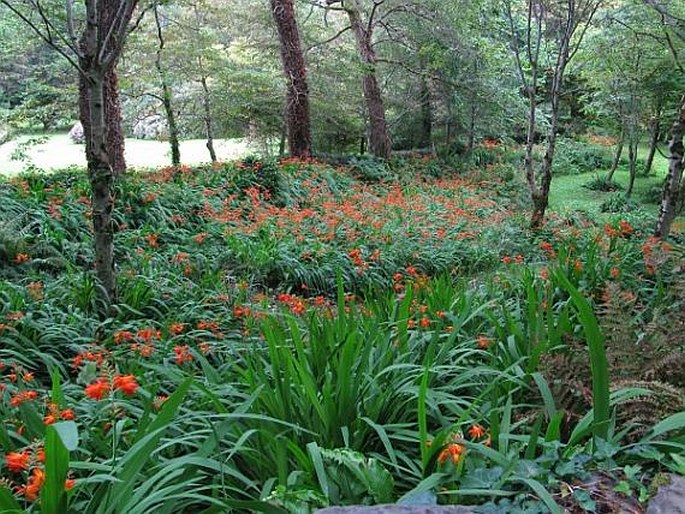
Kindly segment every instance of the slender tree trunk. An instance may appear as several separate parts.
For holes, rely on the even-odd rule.
[[[544,220],[545,213],[549,202],[549,194],[552,178],[552,170],[559,120],[561,96],[565,69],[569,59],[569,52],[570,38],[573,36],[567,32],[564,36],[561,42],[560,51],[555,70],[552,88],[551,103],[551,116],[546,148],[542,164],[540,186],[533,195],[534,210],[531,219],[531,227],[536,228],[541,226]]]
[[[155,64],[160,80],[160,84],[162,92],[162,102],[164,109],[168,127],[172,162],[173,166],[179,166],[181,162],[179,135],[175,113],[173,107],[173,95],[167,79],[166,73],[162,64],[162,55],[165,45],[161,21],[159,16],[158,3],[154,4],[154,12],[159,44],[156,54]]]
[[[475,130],[477,111],[475,101],[473,101],[470,106],[469,113],[469,123],[467,137],[467,145],[466,149],[468,152],[472,151],[475,145]]]
[[[431,148],[432,143],[433,112],[432,108],[430,87],[428,81],[425,76],[421,76],[421,83],[420,94],[421,116],[422,124],[421,139],[419,143],[419,148]]]
[[[201,71],[201,83],[203,91],[203,102],[204,118],[206,138],[206,146],[209,152],[212,163],[217,163],[217,155],[214,146],[213,119],[212,120],[211,106],[210,93],[207,81],[207,77],[205,76],[204,71]],[[202,68],[201,59],[199,59],[201,70]]]
[[[669,150],[669,171],[664,186],[660,211],[659,219],[657,224],[656,235],[662,238],[667,237],[670,233],[672,224],[677,214],[678,203],[683,185],[682,180],[685,156],[685,150],[683,142],[685,135],[685,94],[681,99],[678,117],[672,126],[670,133]]]
[[[371,27],[366,27],[362,20],[358,0],[344,0],[343,6],[348,15],[351,27],[355,37],[360,58],[364,69],[362,83],[362,88],[367,107],[370,127],[369,138],[369,144],[371,153],[376,156],[385,159],[389,158],[391,153],[391,145],[385,115],[383,100],[376,74],[377,58],[372,43],[372,32]]]
[[[94,71],[85,82],[88,100],[88,113],[81,112],[81,118],[88,116],[89,126],[89,131],[86,137],[87,145],[86,149],[88,165],[88,172],[92,190],[92,216],[95,244],[95,263],[96,273],[102,289],[102,298],[107,306],[116,301],[117,293],[115,270],[114,266],[113,225],[112,213],[114,208],[113,190],[114,178],[114,170],[110,163],[107,141],[107,119],[105,101],[105,84],[106,80],[99,71]]]
[[[650,127],[650,134],[649,149],[645,164],[644,175],[648,176],[652,170],[654,158],[656,153],[661,129],[660,118],[660,108],[655,117],[651,120]]]
[[[632,194],[637,173],[637,156],[638,138],[636,134],[631,134],[628,144],[629,156],[629,184],[626,193],[626,197],[629,198]]]
[[[284,117],[284,121],[282,125],[279,143],[279,158],[283,158],[285,156],[287,140],[287,124],[285,120],[285,115]]]
[[[296,20],[293,0],[271,0],[271,7],[280,40],[280,49],[284,72],[287,83],[286,108],[286,118],[289,153],[295,157],[307,157],[311,155],[312,145],[311,139],[309,105],[309,93],[305,62],[301,47],[300,37]]]
[[[526,144],[524,158],[524,168],[528,185],[534,204],[534,214],[538,209],[535,199],[537,191],[537,185],[535,176],[534,159],[533,154],[534,150],[536,126],[536,112],[537,106],[535,86],[537,82],[537,67],[533,71],[533,77],[531,81],[532,85],[528,87],[526,92],[528,97],[528,124],[526,138]],[[543,209],[543,217],[544,213],[545,205]]]
[[[613,162],[612,161],[612,166],[606,178],[607,181],[611,181],[613,178],[613,176],[619,165],[621,157],[623,152],[623,148],[625,139],[625,132],[622,128],[620,135],[617,145],[616,151]]]

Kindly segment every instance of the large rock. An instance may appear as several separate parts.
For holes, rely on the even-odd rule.
[[[79,120],[72,128],[69,133],[70,139],[76,144],[83,144],[85,141],[84,128]]]
[[[380,506],[355,507],[357,506],[347,507],[333,507],[319,510],[314,514],[473,514],[476,512],[469,507],[457,506],[414,506],[392,505],[378,505]]]
[[[135,138],[149,140],[164,140],[168,139],[168,129],[166,121],[161,115],[152,115],[137,121],[133,128],[133,134]]]
[[[685,477],[674,475],[670,475],[670,484],[659,488],[657,495],[649,502],[646,514],[685,514]]]

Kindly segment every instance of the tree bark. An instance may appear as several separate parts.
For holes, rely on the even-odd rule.
[[[125,148],[125,138],[122,123],[122,117],[119,93],[118,79],[114,63],[105,73],[103,85],[103,97],[105,108],[105,140],[110,163],[116,176],[126,173]],[[89,96],[91,89],[84,76],[79,76],[79,104],[81,113],[80,118],[85,134],[89,134],[91,119],[89,111],[91,103]],[[99,25],[103,28],[109,28],[115,22],[120,1],[110,1],[102,3],[97,12]],[[113,51],[118,42],[111,38],[106,49],[109,53]],[[82,46],[84,43],[85,34],[80,42]]]
[[[612,166],[606,178],[607,181],[611,181],[615,172],[619,166],[621,157],[623,152],[623,148],[625,139],[625,132],[622,128],[620,135],[617,145],[616,151],[613,162],[612,161]]]
[[[552,178],[552,168],[559,121],[561,97],[565,70],[569,60],[569,48],[571,41],[572,33],[568,27],[562,38],[553,81],[551,99],[551,116],[546,148],[542,164],[540,185],[533,197],[534,208],[531,220],[531,226],[536,229],[542,225],[547,207]]]
[[[420,93],[421,117],[422,125],[421,138],[418,146],[423,149],[430,149],[432,145],[433,109],[432,111],[431,94],[429,84],[425,76],[421,76]]]
[[[213,119],[212,118],[210,93],[206,77],[202,65],[201,58],[199,58],[199,62],[201,71],[201,83],[203,91],[203,99],[202,99],[204,114],[204,118],[206,138],[206,144],[212,163],[217,163],[217,155],[214,146]]]
[[[650,134],[649,149],[645,164],[644,175],[648,176],[652,170],[654,158],[656,153],[661,129],[660,118],[660,108],[651,121],[650,126]]]
[[[669,151],[669,171],[664,186],[659,218],[655,234],[659,237],[664,238],[670,234],[672,224],[677,214],[678,203],[681,189],[683,186],[682,182],[685,154],[685,150],[683,142],[685,135],[685,94],[681,99],[678,117],[673,124],[670,132]]]
[[[106,144],[112,168],[117,176],[125,173],[127,168],[125,158],[125,138],[122,123],[122,116],[119,95],[118,78],[114,67],[106,73],[103,83],[103,89],[106,123]],[[79,100],[80,118],[85,134],[89,133],[91,124],[89,112],[90,103],[90,87],[86,84],[86,80],[80,75],[79,80]]]
[[[370,25],[367,29],[362,20],[358,0],[344,0],[343,7],[348,15],[351,28],[355,36],[359,55],[364,69],[362,83],[363,96],[366,102],[370,125],[369,138],[369,147],[371,153],[376,156],[385,159],[389,158],[391,153],[391,145],[385,115],[383,100],[376,74],[377,58],[372,43],[372,29]]]
[[[117,300],[117,290],[114,264],[113,225],[112,213],[114,208],[114,201],[112,192],[114,181],[114,172],[113,167],[110,163],[107,141],[107,123],[105,101],[105,79],[96,71],[84,81],[88,98],[88,118],[90,130],[85,132],[87,144],[86,149],[88,165],[88,172],[92,190],[92,218],[94,234],[95,252],[95,265],[97,277],[102,288],[102,298],[107,306]]]
[[[165,43],[162,26],[159,15],[158,3],[154,3],[154,12],[159,44],[156,54],[155,66],[159,76],[162,93],[162,102],[168,127],[169,135],[169,142],[171,149],[171,155],[172,165],[179,166],[181,161],[179,134],[175,113],[173,107],[173,94],[168,82],[167,76],[162,63],[162,55],[165,45]]]
[[[286,106],[286,119],[289,153],[294,157],[307,157],[311,155],[312,147],[309,106],[309,93],[306,69],[295,13],[294,0],[271,0],[271,9],[280,40],[280,50],[284,73],[287,83]]]
[[[630,198],[632,194],[637,174],[637,157],[638,139],[637,135],[632,135],[629,139],[628,145],[629,155],[629,184],[626,193],[626,197]]]

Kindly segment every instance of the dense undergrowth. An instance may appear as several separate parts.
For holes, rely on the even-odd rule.
[[[205,169],[171,168],[122,178],[117,189],[116,244],[121,299],[109,317],[100,317],[93,274],[87,181],[79,172],[24,176],[0,184],[0,405],[3,464],[0,509],[51,513],[244,512],[305,512],[324,505],[392,502],[480,504],[492,512],[600,511],[611,501],[640,508],[663,472],[684,473],[685,425],[683,345],[683,245],[648,238],[650,222],[637,212],[602,223],[583,216],[551,219],[543,231],[528,231],[519,182],[497,150],[472,157],[480,171],[456,174],[429,157],[386,163],[358,160],[339,167],[315,162],[286,161],[278,164],[252,159]]]

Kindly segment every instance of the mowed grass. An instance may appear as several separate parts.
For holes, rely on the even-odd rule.
[[[550,208],[557,212],[564,213],[578,210],[585,211],[594,215],[600,215],[600,205],[613,193],[594,191],[581,186],[591,181],[595,176],[605,177],[608,170],[598,170],[597,172],[575,175],[555,176],[552,182],[550,194]],[[642,209],[651,214],[657,215],[659,206],[653,203],[646,203],[643,198],[644,194],[655,186],[661,186],[668,170],[668,161],[657,151],[650,176],[646,177],[638,175],[636,179],[631,199],[640,205]],[[621,165],[614,175],[614,180],[626,189],[629,183],[629,171],[626,165]],[[645,145],[641,145],[638,150],[639,157],[645,159],[648,150]],[[608,148],[607,152],[613,152],[613,148]]]
[[[84,146],[73,143],[67,134],[51,134],[46,136],[36,135],[22,135],[0,146],[0,174],[15,175],[32,166],[48,171],[63,169],[74,166],[86,167]],[[125,155],[128,166],[132,168],[158,168],[171,164],[169,143],[165,142],[127,138],[125,142]],[[224,161],[234,160],[249,154],[252,150],[244,140],[236,139],[215,139],[215,146],[219,160]],[[195,165],[211,161],[204,140],[188,140],[181,143],[181,157],[184,164]],[[37,144],[28,143],[32,139],[46,140]],[[25,154],[21,158],[20,153]]]

